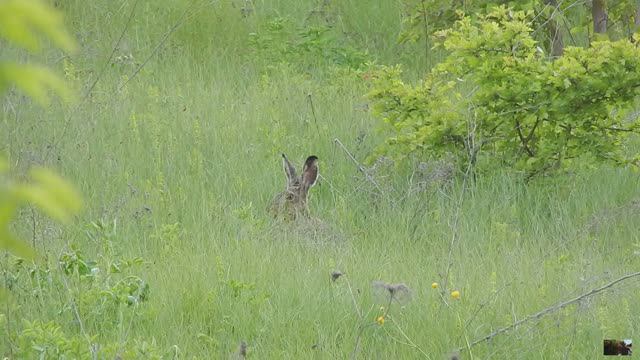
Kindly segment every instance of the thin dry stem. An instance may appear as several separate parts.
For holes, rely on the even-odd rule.
[[[477,123],[473,122],[468,132],[468,136],[470,144],[469,149],[470,153],[470,157],[468,165],[463,178],[462,189],[459,197],[454,216],[454,221],[452,227],[452,231],[453,231],[449,245],[446,271],[442,282],[441,293],[443,300],[448,289],[448,283],[451,267],[453,263],[452,256],[454,247],[459,237],[459,222],[461,215],[461,209],[463,205],[467,189],[467,184],[469,177],[473,171],[474,163],[473,159],[481,149],[476,147],[475,142],[475,132],[477,127]]]
[[[100,71],[83,96],[80,101],[67,117],[63,126],[61,135],[49,149],[45,157],[46,160],[52,152],[62,141],[66,134],[72,116],[79,110],[81,106],[90,96],[95,87],[104,74],[120,44],[131,23],[137,7],[139,0],[136,0],[133,5],[126,23],[122,30],[118,39],[114,45],[110,54],[106,60]]]
[[[349,280],[347,276],[345,276],[345,280],[347,284],[350,294],[354,307],[358,316],[362,321],[363,317],[361,310],[358,305]]]
[[[469,345],[469,348],[492,339],[493,338],[499,335],[507,332],[523,324],[532,320],[538,319],[548,314],[562,309],[567,306],[575,303],[602,292],[609,288],[610,288],[619,283],[628,279],[640,276],[640,272],[634,272],[621,277],[607,284],[569,300],[561,302],[528,316],[521,320],[515,322],[508,326],[499,329],[481,338],[476,340]]]
[[[167,31],[163,37],[154,48],[149,55],[134,71],[127,79],[124,83],[119,86],[117,90],[119,92],[134,78],[135,78],[142,69],[157,53],[162,47],[171,35],[190,19],[190,17],[196,14],[198,10],[194,10],[196,7],[196,3],[186,10],[185,11],[180,19]],[[208,2],[204,2],[200,4],[202,8]]]
[[[400,344],[408,346],[413,348],[419,351],[425,358],[430,359],[432,358],[421,348],[411,340],[397,323],[392,317],[389,317],[390,320],[404,338],[406,342],[403,342],[393,336],[385,329],[385,331],[390,338]]]
[[[357,159],[352,154],[338,138],[334,138],[334,143],[341,147],[341,148],[354,163],[359,171],[363,174],[368,181],[371,182],[381,195],[385,196],[395,209],[395,203],[391,197],[389,197],[387,193],[383,191],[381,187],[373,177],[368,173],[363,165],[357,161]]]

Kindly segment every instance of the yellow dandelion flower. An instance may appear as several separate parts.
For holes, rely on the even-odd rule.
[[[385,321],[385,320],[384,316],[380,316],[376,318],[376,322],[380,325],[383,325]]]
[[[433,282],[431,285],[432,288],[435,289],[439,287],[439,284],[437,282]]]
[[[459,300],[461,293],[460,295],[460,291],[456,290],[452,291],[451,294],[452,298],[457,300],[458,298]]]

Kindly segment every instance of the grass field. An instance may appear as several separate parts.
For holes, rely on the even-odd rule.
[[[92,350],[100,359],[229,358],[244,340],[249,359],[363,358],[382,359],[418,358],[441,359],[461,348],[461,358],[583,359],[600,357],[603,338],[640,339],[640,283],[634,278],[470,347],[475,341],[532,314],[595,289],[640,268],[640,177],[630,169],[597,168],[525,183],[510,173],[483,174],[466,188],[459,177],[418,188],[419,181],[428,182],[429,174],[414,171],[418,162],[397,166],[380,162],[370,181],[334,140],[338,140],[362,163],[386,136],[367,106],[366,61],[403,65],[410,81],[417,81],[438,54],[427,61],[420,45],[397,45],[402,8],[398,1],[382,1],[375,5],[353,0],[334,2],[278,0],[264,1],[57,1],[82,50],[68,57],[52,49],[37,58],[62,73],[77,90],[76,102],[40,108],[15,92],[4,97],[0,126],[1,148],[18,174],[35,165],[48,165],[74,184],[83,195],[85,209],[72,226],[61,227],[29,208],[23,209],[14,229],[35,246],[42,259],[36,265],[3,255],[4,284],[10,294],[0,312],[0,353],[9,358],[92,358]],[[274,194],[285,189],[280,155],[283,151],[299,166],[311,153],[320,157],[321,180],[311,191],[309,205],[314,221],[289,223],[273,220],[266,210]],[[411,294],[389,304],[388,293],[376,282],[405,283]],[[308,31],[311,25],[330,24],[334,29],[317,36]],[[333,271],[346,273],[334,282],[330,277]]]

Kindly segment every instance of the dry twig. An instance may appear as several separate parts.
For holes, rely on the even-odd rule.
[[[562,309],[567,306],[575,303],[602,292],[625,280],[640,276],[640,272],[634,272],[621,277],[607,284],[576,297],[572,299],[561,302],[526,317],[525,318],[515,322],[510,325],[499,329],[481,338],[476,340],[469,345],[469,348],[492,339],[492,338],[509,331],[523,324],[532,320],[538,319],[544,316]]]
[[[388,196],[388,194],[383,191],[381,187],[373,177],[367,172],[365,167],[360,163],[357,160],[339,139],[335,137],[334,142],[335,143],[342,148],[342,149],[347,155],[354,163],[359,171],[365,176],[367,180],[373,184],[375,188],[379,191],[381,195],[385,196],[395,208],[395,203],[392,198]]]

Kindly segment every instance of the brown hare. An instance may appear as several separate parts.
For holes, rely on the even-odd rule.
[[[282,154],[283,166],[286,177],[286,190],[278,194],[272,201],[270,207],[270,211],[273,216],[291,220],[301,217],[308,217],[309,213],[307,205],[307,198],[309,189],[314,186],[319,175],[318,164],[318,158],[313,155],[308,157],[304,163],[301,176],[297,176],[295,168],[289,161],[285,154]]]

